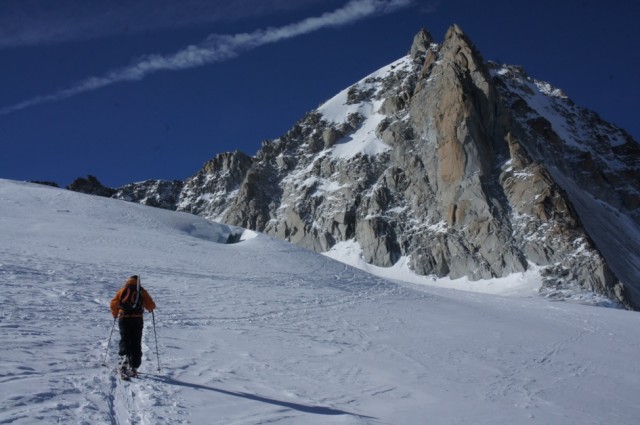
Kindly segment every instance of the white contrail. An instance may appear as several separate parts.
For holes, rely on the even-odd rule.
[[[138,58],[133,64],[112,71],[100,77],[90,77],[70,87],[48,95],[38,96],[11,106],[0,109],[0,115],[4,115],[43,103],[61,100],[83,93],[99,89],[120,82],[139,80],[150,74],[164,70],[180,70],[228,60],[244,52],[266,44],[274,43],[330,27],[343,26],[369,17],[386,14],[412,5],[415,0],[351,0],[341,8],[326,13],[320,16],[307,18],[299,22],[275,28],[260,29],[250,33],[243,33],[232,35],[211,35],[199,44],[190,46],[171,55],[149,55]]]

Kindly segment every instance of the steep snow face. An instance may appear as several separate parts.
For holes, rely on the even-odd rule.
[[[320,106],[317,110],[320,114],[330,125],[337,126],[345,124],[349,117],[357,115],[362,122],[354,133],[348,135],[338,142],[336,146],[331,148],[331,155],[336,158],[347,160],[352,158],[359,154],[373,156],[389,151],[391,147],[383,142],[375,132],[385,118],[384,114],[380,112],[384,99],[381,95],[384,90],[384,83],[392,74],[400,71],[409,72],[412,67],[411,59],[407,56],[396,61],[382,68],[348,88],[344,90]]]
[[[595,123],[596,115],[574,104],[561,89],[554,87],[549,83],[535,79],[526,75],[520,68],[507,65],[503,65],[493,69],[493,74],[507,84],[510,94],[522,97],[532,109],[533,113],[528,115],[529,120],[538,116],[545,118],[567,146],[583,151],[592,151],[595,147],[594,141],[598,140],[610,147],[618,147],[627,143],[628,135],[622,130],[603,122]],[[608,158],[608,166],[614,169],[619,169],[624,166],[612,158]],[[601,133],[601,138],[595,138],[593,133]],[[600,130],[595,124],[607,127]]]
[[[500,297],[390,282],[286,243],[248,231],[237,244],[220,243],[237,230],[193,216],[41,186],[0,180],[0,303],[0,382],[0,424],[75,424],[130,423],[158,425],[184,423],[257,424],[418,424],[428,418],[429,424],[534,424],[635,423],[640,413],[639,313],[549,301],[538,297]],[[121,381],[113,374],[117,356],[117,328],[107,347],[113,323],[107,304],[127,277],[135,272],[158,305],[153,318],[146,316],[141,377],[130,383]]]
[[[362,113],[366,116],[370,116],[372,111],[377,113],[377,108],[371,108],[371,102],[360,102],[368,96],[375,97],[380,94],[383,88],[382,82],[393,74],[401,70],[410,72],[412,68],[412,61],[408,55],[395,61],[383,67],[364,78],[325,102],[317,110],[327,121],[338,124],[343,123],[346,118],[353,113]],[[359,97],[358,93],[365,93],[366,97]],[[350,91],[353,95],[349,96]]]

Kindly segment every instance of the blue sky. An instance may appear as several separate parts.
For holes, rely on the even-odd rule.
[[[640,139],[638,70],[640,66],[640,33],[635,26],[640,10],[633,0],[596,1],[432,0],[141,0],[132,2],[73,0],[0,0],[0,178],[54,181],[63,186],[80,176],[95,175],[106,185],[114,187],[147,179],[183,179],[195,173],[203,163],[218,153],[239,149],[253,156],[262,141],[282,135],[309,110],[366,75],[408,53],[414,35],[424,26],[439,43],[450,25],[457,23],[472,39],[485,59],[524,66],[530,75],[562,89],[578,104],[589,108]]]

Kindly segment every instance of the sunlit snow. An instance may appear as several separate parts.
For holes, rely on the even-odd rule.
[[[384,279],[322,256],[247,230],[237,244],[222,243],[239,230],[198,217],[39,185],[0,180],[0,344],[0,423],[23,424],[315,424],[510,424],[635,424],[640,416],[640,361],[640,315],[635,312],[552,301],[530,294],[525,275],[510,297],[467,292],[397,281],[409,276],[401,263]],[[107,348],[108,337],[114,323],[107,305],[121,284],[135,272],[158,305],[154,316],[159,345],[156,352],[152,317],[146,316],[141,377],[129,383],[115,376],[117,334]],[[344,257],[358,258],[359,246],[346,243],[332,253]],[[483,284],[506,290],[504,281]]]

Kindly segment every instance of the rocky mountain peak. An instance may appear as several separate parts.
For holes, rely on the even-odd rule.
[[[353,84],[309,113],[280,138],[266,141],[253,157],[237,152],[217,155],[192,177],[182,182],[151,182],[119,189],[115,197],[146,203],[160,200],[174,202],[162,205],[273,235],[321,253],[343,244],[357,247],[365,261],[382,268],[404,263],[417,274],[478,280],[500,277],[533,269],[540,273],[542,294],[562,299],[593,291],[631,308],[640,308],[640,220],[637,207],[640,197],[638,143],[621,130],[601,120],[597,115],[573,104],[563,93],[546,83],[534,80],[517,67],[486,63],[467,35],[456,24],[448,30],[441,44],[436,44],[426,29],[418,32],[407,55]]]

